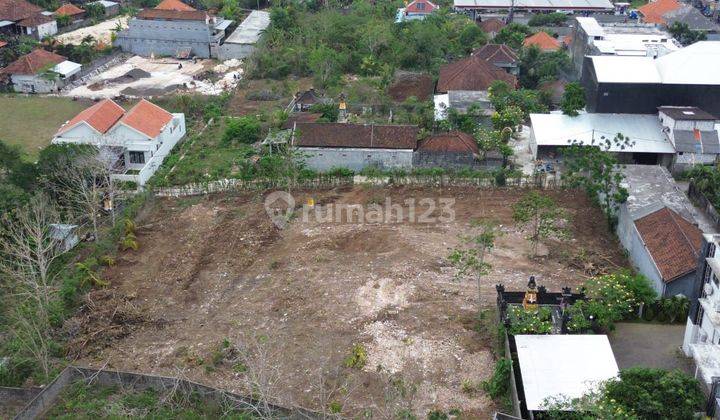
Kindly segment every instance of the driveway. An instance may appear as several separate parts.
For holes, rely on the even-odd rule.
[[[694,369],[691,359],[685,357],[680,349],[683,341],[685,324],[656,324],[634,323],[616,323],[616,329],[608,336],[619,368],[623,369],[637,366],[670,369],[679,369],[689,374],[693,374]]]

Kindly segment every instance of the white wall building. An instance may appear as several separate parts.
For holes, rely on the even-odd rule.
[[[9,75],[15,91],[25,93],[50,93],[58,91],[73,79],[81,70],[81,65],[68,60],[64,57],[42,49],[37,49],[21,57],[0,71],[5,74]]]
[[[720,235],[705,234],[701,260],[700,260],[697,268],[700,292],[700,297],[691,309],[687,322],[682,348],[685,354],[693,358],[696,367],[695,376],[699,381],[705,385],[707,392],[720,392],[713,384],[720,381],[720,253],[718,249],[720,242]],[[718,400],[720,395],[710,396]]]
[[[114,179],[120,181],[132,181],[141,186],[152,176],[175,145],[186,133],[184,113],[172,114],[146,100],[142,100],[127,112],[112,100],[106,99],[83,111],[67,123],[63,125],[51,142],[58,144],[64,143],[91,144],[115,155],[116,159]]]

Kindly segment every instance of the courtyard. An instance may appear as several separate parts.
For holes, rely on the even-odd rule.
[[[482,306],[491,310],[496,302],[495,284],[503,283],[510,289],[523,290],[531,274],[550,290],[559,291],[562,286],[578,287],[590,274],[626,266],[625,260],[603,222],[603,215],[578,191],[549,192],[569,214],[570,239],[545,241],[544,257],[529,258],[530,246],[522,233],[513,226],[510,206],[522,196],[523,190],[447,188],[429,188],[348,186],[325,191],[293,191],[297,204],[311,200],[320,208],[333,204],[402,203],[411,198],[455,198],[454,220],[434,223],[398,223],[380,224],[328,223],[294,216],[283,230],[276,227],[265,212],[262,194],[244,193],[174,199],[154,199],[141,214],[136,226],[140,250],[120,253],[115,265],[102,274],[111,286],[91,292],[80,314],[65,324],[71,338],[70,353],[80,364],[179,376],[242,393],[245,367],[233,363],[229,349],[237,343],[260,343],[272,350],[261,353],[277,370],[272,396],[279,403],[313,408],[325,404],[319,396],[341,389],[342,412],[353,417],[369,410],[378,415],[405,409],[424,417],[432,410],[462,409],[469,418],[488,418],[497,407],[482,391],[463,391],[463,382],[476,385],[492,376],[498,340],[493,312],[486,313],[487,323],[477,323],[477,288],[473,278],[457,278],[446,257],[474,220],[493,220],[503,230],[489,259],[493,269],[481,284]]]

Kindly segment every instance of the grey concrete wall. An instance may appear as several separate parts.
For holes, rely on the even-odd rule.
[[[229,43],[227,42],[219,46],[218,51],[218,60],[238,59],[242,59],[250,56],[255,49],[255,44],[245,44]]]
[[[620,209],[618,220],[617,233],[621,243],[627,252],[630,261],[639,273],[642,274],[649,279],[658,296],[661,296],[664,290],[664,285],[659,272],[653,261],[632,220],[624,203]]]
[[[359,171],[369,166],[376,166],[382,169],[389,169],[398,168],[411,169],[413,161],[413,151],[409,149],[369,149],[330,148],[302,147],[297,149],[302,155],[303,159],[309,168],[319,171],[327,171],[334,168],[347,168],[354,171]]]
[[[481,161],[476,160],[472,153],[456,153],[450,152],[446,153],[436,152],[427,152],[417,151],[413,153],[413,167],[437,167],[457,169],[459,168],[492,169],[499,168],[502,164],[502,160],[492,159],[488,159]]]
[[[695,270],[669,283],[667,283],[664,297],[670,297],[681,294],[687,297],[691,302],[698,297],[695,283],[696,272]]]
[[[165,21],[134,18],[130,20],[128,29],[117,34],[115,44],[125,51],[142,56],[159,55],[175,56],[179,50],[191,49],[191,54],[200,58],[211,58],[210,47],[214,41],[212,40],[211,27],[203,21]]]

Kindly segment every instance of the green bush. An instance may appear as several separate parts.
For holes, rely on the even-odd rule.
[[[496,362],[492,377],[488,380],[481,383],[481,387],[493,400],[497,400],[501,398],[506,398],[510,390],[512,360],[505,358],[501,358]]]
[[[533,27],[544,26],[558,26],[565,22],[568,18],[566,14],[560,13],[550,13],[548,14],[535,14],[529,19],[528,25]]]
[[[240,143],[245,144],[251,144],[256,142],[260,139],[261,127],[260,122],[254,116],[244,116],[237,118],[231,118],[227,120],[225,131],[223,135],[222,142],[225,145]]]
[[[545,307],[540,307],[536,310],[527,310],[520,306],[509,306],[507,309],[507,317],[510,324],[507,332],[512,335],[531,334],[549,334],[552,329],[552,324],[551,313],[549,309]]]
[[[355,344],[352,349],[351,355],[346,358],[344,363],[347,368],[353,368],[362,369],[367,362],[367,352],[362,344]]]

